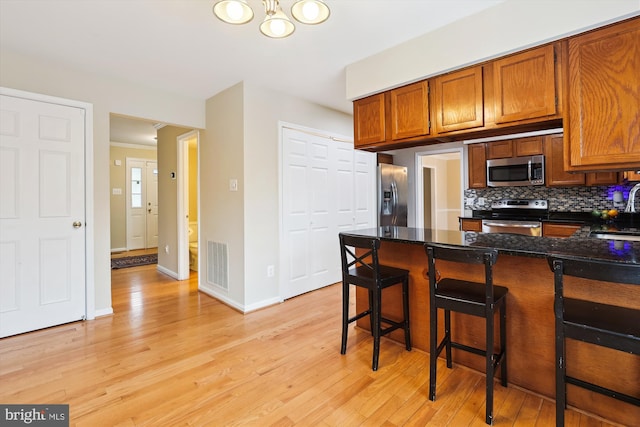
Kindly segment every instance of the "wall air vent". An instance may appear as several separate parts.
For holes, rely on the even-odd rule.
[[[207,282],[228,291],[228,251],[227,244],[217,242],[207,241]]]

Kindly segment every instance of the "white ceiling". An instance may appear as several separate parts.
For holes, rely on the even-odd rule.
[[[345,98],[345,66],[454,21],[500,3],[505,0],[325,0],[332,10],[328,21],[318,26],[297,25],[293,36],[275,41],[260,34],[258,26],[264,16],[261,0],[247,0],[257,14],[250,23],[239,26],[226,24],[214,17],[211,9],[216,0],[0,0],[0,43],[2,47],[60,62],[87,71],[204,100],[241,81],[283,92],[344,112],[351,113],[351,102]],[[288,15],[293,0],[281,0],[282,7]]]
[[[156,146],[157,142],[156,138],[157,134],[157,128],[153,126],[157,123],[140,119],[136,119],[117,116],[112,114],[110,117],[110,141],[120,143],[142,145]]]

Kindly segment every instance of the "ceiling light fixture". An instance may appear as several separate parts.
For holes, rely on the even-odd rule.
[[[295,29],[295,25],[282,10],[279,0],[262,0],[265,10],[266,17],[259,27],[261,32],[265,35],[272,38],[283,38],[292,34]],[[216,17],[225,22],[232,24],[245,24],[253,19],[254,13],[247,0],[218,0],[213,7],[213,11]],[[311,25],[319,24],[327,20],[330,14],[330,10],[323,0],[296,0],[291,9],[292,16],[300,23]]]

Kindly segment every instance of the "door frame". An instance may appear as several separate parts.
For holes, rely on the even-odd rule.
[[[460,157],[461,199],[461,210],[460,214],[462,215],[464,211],[464,196],[465,184],[467,181],[467,160],[464,154],[466,147],[462,146],[455,146],[453,147],[436,149],[432,150],[422,151],[415,153],[415,214],[414,223],[416,228],[424,228],[424,211],[423,164],[422,157],[432,155],[448,154],[453,153],[458,153]],[[437,226],[437,219],[432,217],[432,221],[435,221]]]
[[[177,280],[184,280],[188,279],[190,275],[189,262],[189,239],[188,235],[189,221],[188,215],[189,199],[189,141],[194,138],[196,139],[197,151],[198,174],[196,186],[198,219],[200,217],[199,212],[200,208],[199,169],[199,131],[193,130],[181,135],[177,136],[177,241]],[[199,235],[200,225],[198,225],[198,233]],[[198,242],[200,242],[200,236],[198,236]]]
[[[96,317],[95,308],[95,226],[94,203],[94,172],[93,161],[94,157],[93,130],[93,104],[79,101],[3,87],[0,86],[0,94],[29,100],[55,104],[83,109],[85,111],[84,120],[85,127],[84,132],[85,149],[84,168],[85,194],[85,222],[84,226],[85,232],[85,303],[86,317],[89,321]]]
[[[159,176],[157,159],[155,160],[147,160],[145,163],[145,172],[146,178],[145,193],[146,193],[145,197],[147,204],[145,208],[148,211],[145,215],[145,249],[154,248],[158,247],[158,196],[158,186]],[[156,218],[155,231],[155,237],[156,241],[150,245],[150,235],[149,230],[150,218],[149,203],[150,205],[149,196],[149,186],[150,180],[149,176],[150,164],[153,164],[151,175],[156,175],[151,179],[155,180],[155,199],[156,204],[155,207],[156,211],[155,214]],[[152,191],[151,194],[154,194]]]

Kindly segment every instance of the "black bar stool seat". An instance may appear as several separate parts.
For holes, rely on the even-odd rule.
[[[455,348],[485,357],[486,371],[486,393],[485,420],[488,425],[493,423],[493,381],[497,366],[500,366],[502,386],[507,386],[506,317],[506,298],[509,288],[493,285],[493,267],[497,260],[498,252],[494,249],[463,247],[433,243],[426,243],[425,248],[428,258],[430,301],[430,378],[429,399],[435,402],[436,386],[436,371],[437,359],[442,350],[446,349],[446,361],[448,369],[452,367],[451,348]],[[484,318],[485,322],[485,347],[482,349],[452,341],[450,311],[462,313]],[[485,278],[484,283],[451,278],[438,278],[436,267],[436,259],[467,264],[484,264]],[[500,350],[494,354],[494,314],[499,311],[500,335]],[[438,324],[437,311],[444,308],[445,335],[439,343],[437,338]]]
[[[348,330],[348,325],[368,315],[370,320],[371,333],[374,339],[372,366],[373,372],[378,369],[380,343],[380,337],[388,334],[397,329],[404,329],[406,351],[411,351],[411,344],[409,314],[409,270],[382,265],[378,261],[378,251],[381,243],[379,238],[359,236],[339,233],[342,265],[343,302],[342,313],[342,333],[341,354],[346,354]],[[387,318],[382,316],[382,290],[393,285],[402,285],[403,320],[399,321]],[[369,308],[349,318],[349,288],[350,284],[368,289]],[[356,248],[364,252],[360,255],[356,255]],[[390,325],[383,328],[383,324]]]
[[[554,273],[554,286],[555,290],[554,303],[556,346],[556,426],[564,426],[564,412],[566,408],[566,383],[572,384],[640,407],[640,396],[632,396],[612,390],[567,374],[566,346],[565,339],[569,338],[633,354],[640,354],[640,310],[610,305],[597,302],[564,297],[564,276],[571,276],[591,280],[615,283],[640,285],[640,265],[619,263],[564,256],[549,256],[548,261],[551,269]]]

